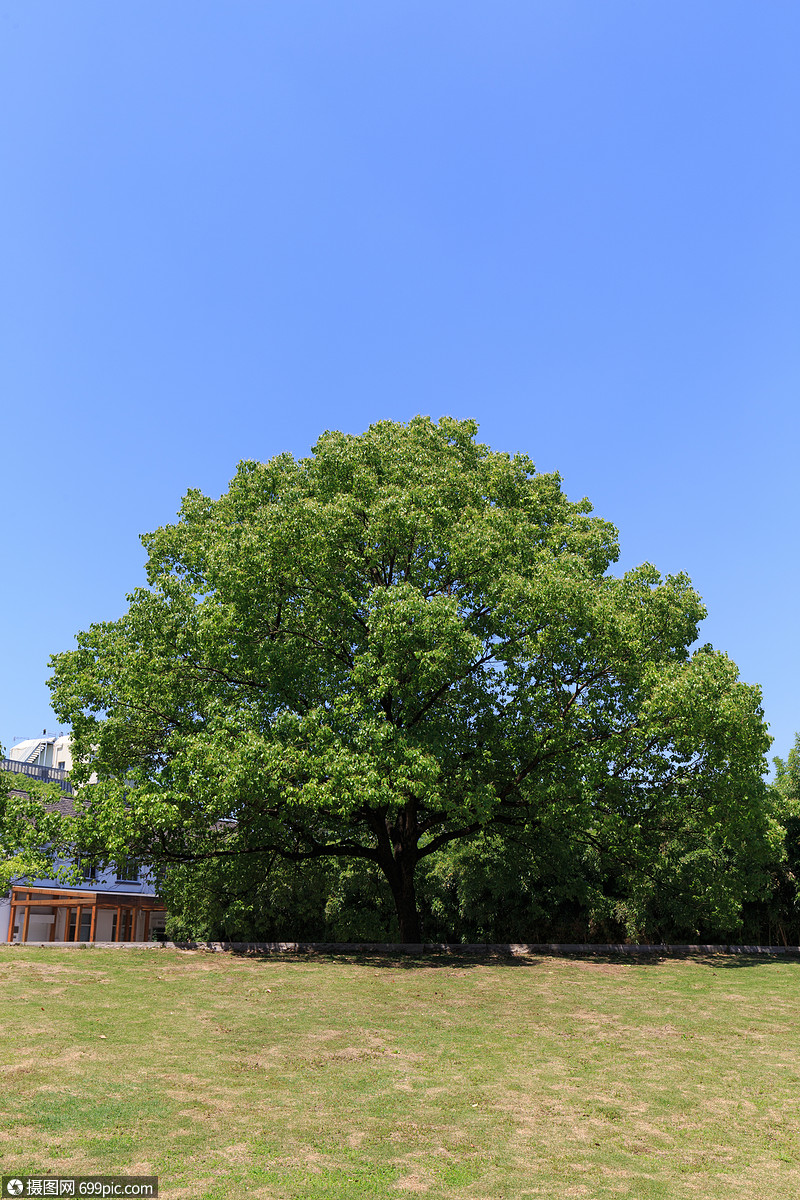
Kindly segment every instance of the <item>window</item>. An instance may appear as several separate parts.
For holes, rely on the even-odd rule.
[[[117,936],[117,916],[116,911],[113,915],[112,920],[111,941],[126,941],[130,940],[133,917],[133,912],[129,909],[122,909],[120,916],[119,936]]]
[[[83,856],[79,858],[78,864],[81,874],[82,881],[94,882],[97,878],[97,868],[95,864]]]
[[[81,910],[81,916],[80,927],[78,933],[78,941],[90,941],[92,911],[84,907]],[[69,909],[69,919],[66,940],[70,942],[75,941],[75,930],[77,909]]]
[[[135,858],[128,857],[117,863],[116,870],[116,882],[138,882],[140,871],[140,864]]]

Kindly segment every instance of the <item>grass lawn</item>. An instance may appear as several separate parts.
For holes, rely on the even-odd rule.
[[[535,1197],[796,1200],[800,1193],[800,962],[731,958],[635,962],[545,958],[506,962],[359,958],[251,959],[165,949],[121,951],[88,948],[76,951],[0,949],[0,993],[2,997],[0,1163],[4,1174],[157,1174],[163,1197],[262,1197],[277,1200],[426,1194],[433,1200]]]

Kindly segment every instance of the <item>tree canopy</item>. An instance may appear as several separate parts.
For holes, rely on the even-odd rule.
[[[584,501],[570,502],[556,474],[538,474],[528,456],[498,453],[477,442],[474,422],[418,417],[406,424],[381,421],[360,436],[325,432],[308,458],[241,463],[227,492],[215,501],[193,489],[184,498],[177,522],[145,536],[148,586],[131,593],[126,615],[78,634],[77,649],[53,657],[53,709],[73,730],[74,778],[99,780],[81,791],[87,814],[82,840],[112,857],[130,851],[151,862],[184,862],[265,854],[295,861],[325,857],[370,860],[389,881],[403,941],[421,939],[414,886],[419,862],[443,848],[491,832],[534,843],[542,823],[555,821],[562,837],[636,862],[644,873],[682,831],[732,847],[771,843],[762,776],[768,740],[757,688],[739,682],[734,663],[706,645],[691,652],[705,608],[685,575],[663,577],[648,563],[617,577],[609,571],[618,556],[617,531]]]

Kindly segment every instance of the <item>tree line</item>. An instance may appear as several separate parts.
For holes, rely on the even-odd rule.
[[[53,708],[72,731],[78,801],[69,836],[98,859],[132,854],[160,868],[174,931],[227,937],[446,940],[724,939],[774,921],[779,938],[794,928],[795,809],[792,755],[771,789],[765,782],[768,737],[757,686],[743,683],[727,655],[697,641],[705,607],[685,574],[663,577],[650,563],[616,576],[618,532],[584,501],[569,502],[557,474],[539,474],[526,454],[501,454],[478,442],[475,422],[418,417],[406,424],[380,421],[361,436],[325,432],[307,457],[243,463],[219,500],[190,490],[175,522],[147,535],[147,585],[130,594],[125,615],[78,634],[76,649],[53,657]]]

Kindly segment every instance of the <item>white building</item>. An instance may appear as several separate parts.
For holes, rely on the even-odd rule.
[[[21,740],[10,749],[8,757],[11,761],[29,763],[36,766],[69,771],[72,767],[71,741],[69,735],[48,735],[43,732],[42,738]]]
[[[8,895],[0,898],[0,939],[10,942],[99,942],[146,941],[164,928],[164,906],[158,898],[153,876],[131,857],[118,863],[97,867],[78,860],[83,876],[81,884],[67,885],[55,879],[19,880],[13,883]],[[63,794],[58,806],[65,812],[71,811],[72,787],[68,778],[72,763],[69,735],[50,736],[43,734],[42,738],[20,741],[11,750],[7,759],[0,759],[0,769],[19,776],[19,791],[24,791],[25,777],[58,784]]]

